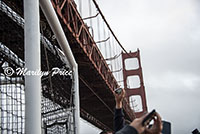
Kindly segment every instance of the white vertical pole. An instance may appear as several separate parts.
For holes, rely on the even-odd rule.
[[[1,99],[0,105],[1,109],[0,110],[0,124],[3,124],[1,116],[1,111],[3,108],[2,104],[2,100]],[[2,97],[2,93],[1,95],[2,90],[1,92],[2,88],[0,88],[0,100]],[[0,131],[1,133],[1,128]],[[0,85],[0,87],[1,87],[1,86]]]
[[[78,70],[78,66],[76,63],[76,65],[73,69],[74,75],[73,73],[74,77],[73,75],[74,79],[74,84],[73,82],[74,86],[75,98],[74,96],[75,109],[74,113],[75,115],[75,121],[76,125],[75,128],[76,126],[75,130],[75,134],[80,134],[80,129],[79,131],[80,127],[80,107],[79,92],[79,83]]]
[[[25,41],[25,68],[32,71],[39,71],[41,70],[40,57],[40,39],[39,18],[39,0],[24,0],[24,13],[25,25],[24,29]],[[41,134],[41,79],[39,75],[34,75],[36,76],[31,75],[33,76],[25,76],[25,133],[28,134]]]

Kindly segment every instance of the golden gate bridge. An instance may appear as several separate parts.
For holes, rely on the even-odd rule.
[[[78,65],[79,93],[80,107],[80,116],[100,129],[113,130],[113,118],[114,114],[113,110],[115,106],[113,93],[114,89],[120,86],[126,89],[127,96],[123,104],[126,120],[131,120],[142,115],[147,109],[144,84],[142,74],[142,70],[140,60],[140,51],[132,52],[127,52],[114,33],[105,18],[100,8],[95,0],[80,1],[68,0],[51,0],[51,4],[58,18],[73,54],[74,58]],[[1,24],[0,29],[0,66],[1,110],[0,116],[1,120],[1,133],[25,133],[25,128],[26,120],[25,116],[26,110],[25,96],[26,88],[26,77],[19,75],[15,72],[9,76],[5,74],[5,69],[10,68],[14,70],[25,67],[25,37],[24,26],[25,10],[23,7],[24,2],[22,0],[18,1],[0,0],[0,7]],[[41,125],[42,133],[75,133],[76,125],[74,114],[76,104],[74,90],[74,74],[64,75],[57,74],[52,76],[52,69],[58,68],[70,72],[75,72],[70,66],[70,62],[66,56],[54,31],[49,23],[43,8],[40,12],[40,44],[41,53],[39,58],[41,59],[41,70],[50,72],[50,74],[41,77],[41,89],[42,95],[37,97],[41,98]],[[126,64],[133,64],[127,63],[127,59],[134,59],[137,63],[137,68],[133,69],[126,69]],[[139,86],[133,87],[129,86],[130,78],[136,78],[139,82]],[[137,109],[137,103],[134,97],[137,96],[141,102],[141,108]]]

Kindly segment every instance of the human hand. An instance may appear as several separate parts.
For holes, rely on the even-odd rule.
[[[144,134],[161,134],[162,128],[163,128],[161,118],[159,114],[157,112],[154,118],[153,117],[154,122],[151,128],[146,128]]]
[[[143,126],[142,123],[142,122],[146,116],[145,114],[144,116],[143,116],[139,118],[134,119],[131,123],[131,124],[129,125],[133,127],[137,130],[138,134],[141,134],[145,131],[146,127],[147,126]]]
[[[114,92],[115,99],[116,103],[116,108],[118,109],[122,108],[122,103],[125,96],[125,91],[124,88],[120,94],[118,94]]]

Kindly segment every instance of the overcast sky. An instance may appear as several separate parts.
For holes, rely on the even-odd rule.
[[[172,134],[189,134],[196,128],[200,129],[200,1],[198,0],[122,0],[98,0],[99,5],[106,18],[120,41],[126,49],[134,51],[139,48],[141,52],[141,56],[143,71],[144,81],[146,89],[147,102],[149,111],[155,108],[161,115],[163,119],[171,122],[172,126]],[[99,131],[89,127],[91,129],[91,133],[96,133]],[[85,124],[80,128],[82,129]]]

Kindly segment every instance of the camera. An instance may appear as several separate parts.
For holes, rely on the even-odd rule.
[[[145,126],[149,124],[156,114],[156,110],[154,108],[144,119],[142,122],[142,125]]]
[[[123,89],[122,88],[118,88],[114,90],[116,94],[121,94],[121,93]]]

